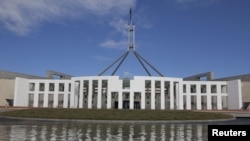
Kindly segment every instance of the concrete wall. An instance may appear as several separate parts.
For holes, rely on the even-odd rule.
[[[250,82],[242,82],[242,102],[250,102]]]
[[[29,87],[29,82],[28,84],[29,79],[21,78],[16,78],[16,85],[14,89],[14,106],[16,106],[17,105],[22,107],[25,106],[27,107],[28,103],[28,92],[27,94]]]
[[[228,86],[228,109],[234,110],[238,109],[237,110],[242,108],[242,95],[241,84],[241,80],[232,80],[234,81],[229,81],[227,82]]]
[[[11,79],[0,79],[0,106],[5,106],[7,103],[6,99],[14,99],[14,92],[15,84],[15,80]]]
[[[32,79],[45,79],[45,77],[38,76],[26,74],[21,73],[13,72],[8,71],[0,70],[0,79],[15,79],[17,77],[25,78]]]
[[[243,104],[245,102],[250,102],[250,74],[243,74],[245,75],[240,75],[227,77],[223,78],[215,79],[217,81],[226,81],[237,80],[237,79],[241,80],[241,88],[242,96],[242,100]]]

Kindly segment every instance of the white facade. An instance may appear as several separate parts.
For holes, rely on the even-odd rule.
[[[242,105],[241,96],[241,84],[239,80],[229,81],[184,81],[180,78],[159,77],[145,76],[136,76],[132,79],[120,79],[119,76],[88,76],[84,77],[74,77],[70,80],[38,79],[32,79],[16,78],[14,101],[14,106],[27,107],[32,107],[75,108],[98,109],[140,109],[183,110],[211,110],[234,109],[240,109]]]

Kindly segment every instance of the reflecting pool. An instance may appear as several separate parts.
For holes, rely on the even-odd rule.
[[[205,123],[152,123],[154,122],[146,123],[142,123],[138,122],[130,123],[123,122],[119,123],[113,123],[109,122],[105,123],[94,123],[67,121],[55,121],[17,120],[13,120],[2,118],[0,118],[0,141],[9,140],[13,141],[32,140],[36,141],[39,140],[49,141],[62,140],[73,141],[77,140],[82,141],[90,141],[94,140],[99,141],[113,141],[155,141],[194,141],[207,141],[207,136],[208,124],[250,124],[250,119],[239,119],[232,121]]]

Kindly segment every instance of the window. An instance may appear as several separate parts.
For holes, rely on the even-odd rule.
[[[145,80],[145,88],[151,88],[151,81],[149,80]]]
[[[59,83],[59,91],[64,91],[64,83]]]
[[[201,85],[201,93],[206,93],[206,85]]]
[[[44,91],[45,87],[45,84],[43,83],[39,83],[39,91]]]
[[[68,89],[69,93],[71,90],[71,83],[69,83],[68,86],[69,86]]]
[[[30,91],[34,91],[35,89],[35,83],[30,83],[29,85],[29,89]]]
[[[191,93],[196,93],[196,85],[191,85],[190,89]]]
[[[217,93],[216,86],[217,85],[211,85],[211,93]]]
[[[227,85],[221,85],[221,93],[227,93]]]
[[[92,90],[93,95],[98,93],[98,80],[93,80],[92,83],[92,89],[93,91]]]
[[[105,95],[105,99],[107,96],[107,91],[108,81],[106,80],[102,80],[102,94]]]
[[[155,88],[161,88],[161,82],[159,81],[155,81]]]
[[[49,83],[49,91],[54,91],[54,86],[55,88],[54,84],[55,83]]]
[[[128,79],[123,79],[123,89],[129,89],[130,87],[130,80]]]
[[[184,84],[183,87],[183,93],[186,93],[186,84]]]

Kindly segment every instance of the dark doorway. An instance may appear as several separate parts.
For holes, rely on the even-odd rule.
[[[127,101],[123,101],[123,109],[129,109],[130,102],[126,100]]]
[[[117,109],[118,109],[118,101],[115,101],[115,105],[114,108]]]
[[[140,102],[136,101],[138,102],[134,102],[134,109],[140,109]]]

